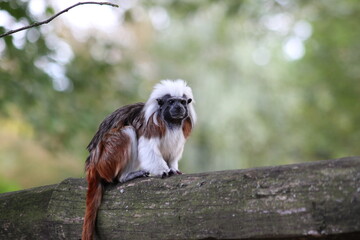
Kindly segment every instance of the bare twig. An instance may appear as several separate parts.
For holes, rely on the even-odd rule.
[[[30,25],[13,30],[11,30],[5,33],[0,35],[0,38],[10,35],[17,32],[25,30],[30,28],[37,27],[41,25],[49,23],[51,21],[60,15],[66,12],[75,7],[80,5],[91,4],[104,5],[108,5],[114,7],[120,7],[117,5],[112,3],[106,2],[80,2],[78,3],[73,5],[65,9],[51,17],[45,20],[40,22],[36,22]]]

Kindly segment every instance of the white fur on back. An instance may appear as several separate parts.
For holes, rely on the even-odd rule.
[[[157,124],[157,116],[158,104],[157,99],[162,97],[168,94],[174,97],[183,97],[185,94],[187,98],[191,98],[192,102],[188,106],[189,116],[193,126],[196,121],[196,114],[193,106],[194,100],[191,88],[187,84],[184,80],[179,79],[177,80],[163,80],[159,83],[154,86],[154,89],[145,105],[145,118],[146,124],[153,113],[154,115],[154,123]]]

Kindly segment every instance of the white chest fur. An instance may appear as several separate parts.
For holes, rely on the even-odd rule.
[[[184,147],[185,142],[186,140],[184,136],[183,132],[181,128],[178,128],[174,129],[167,129],[166,133],[164,137],[160,139],[160,144],[159,149],[164,159],[167,163],[175,161],[177,161],[181,158]]]
[[[139,139],[138,146],[138,156],[140,167],[142,170],[150,172],[150,174],[156,176],[160,176],[164,173],[168,173],[170,169],[174,170],[178,170],[178,162],[182,155],[184,149],[185,139],[183,132],[181,128],[177,129],[167,129],[165,135],[161,138],[146,138],[142,135]]]

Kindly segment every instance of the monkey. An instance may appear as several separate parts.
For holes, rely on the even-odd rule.
[[[192,130],[196,121],[196,115],[194,107],[194,100],[192,90],[183,79],[176,80],[163,80],[156,84],[148,100],[144,103],[137,103],[121,107],[105,118],[87,147],[89,155],[85,163],[86,178],[88,185],[86,196],[86,207],[82,235],[82,240],[92,240],[95,233],[95,225],[98,209],[101,204],[105,183],[126,182],[136,178],[151,176],[165,177],[182,174],[178,167],[178,162],[182,156],[184,145]]]

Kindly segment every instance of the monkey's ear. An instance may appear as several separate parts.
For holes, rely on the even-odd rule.
[[[164,104],[164,100],[159,98],[160,99],[156,99],[160,107],[161,106]]]
[[[190,97],[187,101],[188,104],[192,102],[192,99]]]

